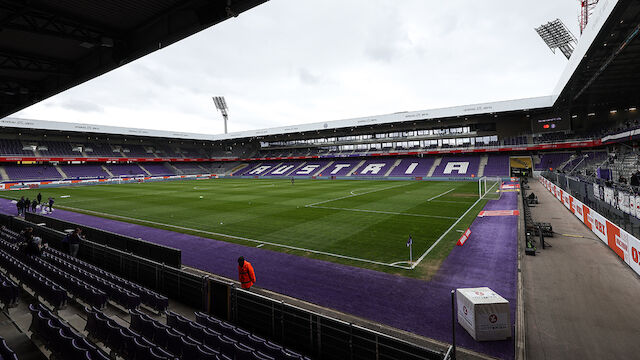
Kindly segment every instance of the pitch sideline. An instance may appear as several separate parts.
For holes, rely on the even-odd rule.
[[[300,251],[350,260],[369,263],[384,266],[399,268],[407,270],[411,270],[412,268],[408,266],[393,265],[397,263],[385,263],[372,260],[359,258],[310,249],[275,243],[238,236],[190,228],[147,220],[112,214],[104,213],[96,211],[76,208],[65,206],[57,206],[58,208],[71,210],[80,213],[91,213],[108,218],[110,217],[151,224],[166,227],[206,234],[225,237],[233,239],[268,245]]]

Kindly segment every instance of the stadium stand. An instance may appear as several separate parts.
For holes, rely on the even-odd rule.
[[[146,173],[136,164],[109,164],[105,167],[115,176],[121,176],[146,175]]]
[[[509,176],[509,171],[510,167],[508,155],[489,155],[487,163],[484,168],[483,176],[499,176],[504,177]]]
[[[80,165],[60,165],[60,167],[67,176],[69,178],[90,178],[109,177],[108,173],[105,172],[102,165],[92,164],[82,164]]]
[[[54,166],[45,164],[46,165],[17,165],[5,164],[3,168],[10,180],[42,180],[59,179],[63,176],[58,172]]]
[[[178,162],[176,163],[172,163],[173,166],[178,170],[178,174],[201,174],[205,172],[206,171],[197,164],[197,163]]]
[[[461,157],[447,156],[442,158],[441,162],[436,168],[432,176],[435,177],[464,177],[477,176],[480,162],[480,156],[471,157],[465,156]]]

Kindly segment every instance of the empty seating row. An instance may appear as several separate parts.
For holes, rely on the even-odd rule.
[[[152,308],[158,311],[164,311],[168,306],[168,298],[158,294],[132,282],[119,277],[55,249],[45,248],[42,255],[43,259],[82,280],[91,283],[97,288],[106,293],[110,299],[128,309],[138,307],[142,301]],[[7,243],[15,243],[19,241],[19,235],[3,226],[0,230],[0,238],[7,239]],[[103,308],[97,304],[91,303],[91,305],[100,308]]]
[[[302,355],[285,348],[277,344],[235,326],[229,323],[200,312],[196,312],[196,323],[178,314],[171,312],[167,312],[167,324],[178,331],[183,332],[191,338],[202,341],[209,346],[215,349],[219,348],[222,353],[232,350],[237,354],[242,356],[237,359],[282,359],[286,360],[305,359]]]
[[[0,359],[5,360],[18,360],[18,357],[16,353],[11,349],[9,347],[6,342],[4,338],[0,337]]]
[[[23,262],[34,270],[39,272],[53,281],[60,285],[76,297],[91,305],[100,308],[104,308],[107,303],[107,294],[86,282],[58,268],[35,256],[30,256],[19,250],[17,246],[4,240],[0,240],[0,247]]]
[[[4,275],[0,274],[0,301],[4,307],[12,307],[16,305],[19,301],[20,297],[20,289],[18,285],[10,279]]]
[[[112,273],[106,271],[98,267],[85,262],[79,259],[49,247],[44,253],[48,256],[44,256],[48,259],[50,254],[52,261],[55,257],[77,266],[82,269],[97,276],[101,277],[139,296],[142,303],[158,311],[165,311],[168,307],[169,303],[167,297],[159,294],[135,283],[120,277]]]
[[[230,360],[238,357],[233,356],[233,349],[227,349],[223,354],[220,349],[214,349],[210,347],[201,340],[197,340],[187,336],[185,333],[173,329],[168,325],[163,324],[158,321],[154,320],[145,314],[136,310],[130,311],[131,319],[130,328],[161,347],[185,360]],[[208,342],[213,345],[216,342]]]
[[[69,325],[53,314],[41,304],[36,305],[30,304],[29,309],[32,316],[32,321],[29,330],[40,338],[48,349],[52,352],[56,359],[75,360],[106,360],[110,358],[101,350],[91,343],[83,336],[72,329]]]
[[[92,309],[86,308],[87,316],[87,323],[85,329],[91,338],[101,342],[115,353],[126,359],[137,360],[175,360],[175,356],[159,347],[134,331],[122,326],[105,316],[100,310],[93,308]]]
[[[85,270],[62,259],[52,255],[50,253],[44,252],[42,258],[51,263],[55,264],[69,273],[74,275],[83,280],[92,283],[97,288],[104,292],[113,301],[127,309],[135,308],[140,305],[140,296],[125,289],[100,276],[96,275]]]
[[[55,308],[61,308],[66,306],[68,298],[66,290],[38,272],[32,269],[5,251],[0,249],[0,267],[4,268],[7,272],[12,274],[36,293],[36,296],[40,296]]]

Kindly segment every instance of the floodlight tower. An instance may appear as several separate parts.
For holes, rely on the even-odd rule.
[[[582,34],[587,25],[594,10],[599,1],[600,0],[579,0],[581,4],[580,19],[580,33]]]
[[[575,49],[575,45],[577,41],[575,37],[563,23],[558,19],[557,19],[534,29],[555,55],[555,50],[558,49],[564,54],[568,60]]]
[[[226,134],[228,133],[227,129],[228,111],[227,113],[228,108],[224,97],[222,96],[215,96],[213,97],[212,98],[214,103],[217,109],[222,113],[224,120],[224,133]]]

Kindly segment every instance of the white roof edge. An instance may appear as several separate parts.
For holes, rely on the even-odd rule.
[[[226,134],[202,134],[110,126],[106,125],[83,124],[9,117],[0,119],[0,127],[53,130],[108,134],[139,136],[211,141],[218,140],[225,140],[311,131],[393,123],[415,120],[433,119],[515,111],[544,108],[553,106],[551,96],[538,97],[440,108],[426,110],[398,112],[397,113],[356,118],[270,128],[237,132]]]
[[[602,29],[604,25],[620,0],[600,0],[593,13],[590,18],[589,22],[584,30],[574,51],[554,90],[552,94],[554,104],[569,81],[577,69],[580,63],[593,43],[595,39]]]
[[[452,117],[458,117],[482,114],[545,108],[550,107],[553,105],[551,96],[538,97],[457,106],[416,111],[406,111],[388,114],[346,119],[270,128],[230,133],[222,137],[229,139],[272,135],[333,129],[371,125],[375,125],[395,123],[415,120],[436,119]]]

